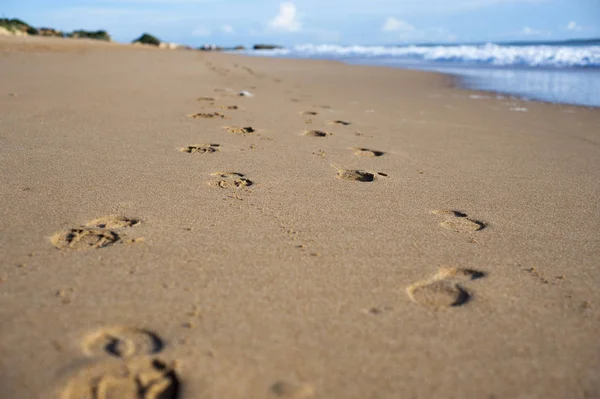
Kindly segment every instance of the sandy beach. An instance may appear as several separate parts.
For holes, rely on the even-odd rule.
[[[351,65],[325,61],[257,58],[221,53],[160,49],[62,39],[0,37],[0,398],[112,399],[265,398],[600,398],[600,109],[533,102],[455,88],[451,77],[431,73]]]

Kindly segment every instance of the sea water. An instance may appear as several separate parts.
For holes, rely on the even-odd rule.
[[[600,40],[549,43],[531,43],[456,45],[388,46],[303,45],[285,49],[251,52],[256,55],[284,57],[328,59],[360,64],[387,66],[410,69],[427,70],[456,75],[465,87],[473,89],[490,91],[550,102],[596,107],[600,107]]]

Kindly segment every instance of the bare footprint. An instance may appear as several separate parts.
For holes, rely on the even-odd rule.
[[[314,391],[313,387],[307,384],[303,383],[299,383],[283,380],[279,380],[271,385],[270,390],[271,394],[276,397],[281,398],[299,399],[312,397],[314,395]]]
[[[201,154],[214,153],[219,151],[220,144],[197,144],[197,145],[193,145],[185,147],[180,149],[181,152],[188,153],[197,153]]]
[[[451,210],[435,210],[431,213],[438,215],[443,216],[447,219],[439,223],[442,227],[456,232],[463,233],[478,231],[483,229],[487,226],[484,222],[469,218],[467,214],[459,211]]]
[[[315,130],[309,130],[311,131],[307,131],[303,134],[306,136],[313,137],[326,137],[331,134],[323,131]]]
[[[335,120],[337,121],[332,121],[331,124],[338,125],[347,126],[351,124],[350,122],[339,120]]]
[[[174,367],[158,359],[144,357],[132,359],[126,362],[107,362],[90,364],[71,378],[61,395],[61,399],[177,399],[180,389],[180,382]]]
[[[253,133],[257,130],[249,126],[247,127],[231,126],[225,126],[224,128],[227,132],[235,134],[245,135],[246,134]]]
[[[338,169],[337,174],[338,178],[349,181],[369,182],[373,182],[375,179],[375,174],[366,171],[358,170],[342,169]]]
[[[347,169],[333,164],[330,165],[337,170],[337,177],[342,180],[350,181],[367,182],[373,182],[378,176],[388,177],[388,175],[384,173],[367,171],[355,169]]]
[[[460,306],[468,302],[472,297],[470,293],[460,285],[460,282],[464,282],[477,279],[483,277],[484,273],[476,270],[447,267],[442,267],[432,278],[410,285],[407,289],[407,293],[412,300],[424,306],[433,310],[440,310],[451,307]]]
[[[98,357],[106,355],[122,358],[129,358],[139,356],[153,355],[161,351],[163,347],[162,341],[157,335],[150,331],[143,329],[118,326],[116,327],[102,329],[91,334],[86,337],[83,342],[83,351],[89,356]]]
[[[236,110],[240,108],[236,105],[222,105],[218,107],[224,110]]]
[[[354,154],[358,156],[371,157],[379,157],[385,154],[385,153],[381,151],[373,150],[366,148],[353,148],[351,149],[355,150]]]
[[[213,112],[211,113],[197,113],[188,115],[188,117],[195,119],[211,119],[218,118],[222,119],[226,116],[218,112]]]
[[[224,188],[245,188],[250,186],[254,184],[252,181],[245,177],[245,175],[240,173],[234,172],[217,172],[210,175],[220,178],[219,179],[209,184]]]
[[[108,229],[119,228],[132,227],[139,224],[140,220],[117,215],[110,215],[97,218],[90,221],[85,225],[88,227],[95,228]]]
[[[92,249],[102,248],[114,244],[120,240],[120,236],[116,233],[110,230],[79,228],[81,229],[72,229],[56,233],[51,239],[51,243],[57,248],[63,250],[74,250],[78,251]]]

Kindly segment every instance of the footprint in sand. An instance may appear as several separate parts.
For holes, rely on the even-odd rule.
[[[483,272],[470,269],[465,269],[449,267],[442,267],[432,278],[410,285],[407,289],[407,293],[412,300],[432,310],[440,310],[451,307],[461,306],[468,302],[472,297],[469,291],[462,287],[461,282],[465,282],[486,276]]]
[[[301,115],[308,116],[314,116],[318,115],[318,112],[312,111],[305,111],[301,113]]]
[[[315,137],[326,137],[332,134],[323,131],[317,130],[309,130],[304,133],[304,136]]]
[[[334,121],[332,121],[331,124],[336,125],[348,126],[352,123],[346,121],[338,120]]]
[[[213,97],[201,97],[197,98],[197,101],[201,101],[214,102],[215,100],[215,98]]]
[[[250,126],[246,127],[232,126],[225,126],[224,129],[228,132],[234,134],[238,134],[243,135],[256,132],[256,130]]]
[[[281,398],[300,399],[305,398],[309,398],[314,396],[314,388],[306,383],[300,383],[283,380],[279,380],[271,385],[270,390],[271,394],[276,397]]]
[[[370,149],[366,148],[350,148],[355,151],[355,155],[359,156],[368,157],[378,157],[382,156],[386,153],[384,152]]]
[[[337,170],[337,177],[342,180],[350,181],[367,182],[373,182],[378,176],[382,176],[387,177],[388,175],[384,173],[364,171],[362,170],[349,169],[339,168],[334,166]]]
[[[338,178],[349,181],[369,182],[373,182],[375,179],[375,174],[366,171],[358,170],[340,169],[337,173]]]
[[[206,154],[218,152],[220,151],[219,149],[220,145],[218,144],[196,144],[198,145],[193,145],[185,147],[180,149],[181,152],[193,154],[197,153],[202,154]]]
[[[163,347],[162,341],[157,335],[150,331],[142,329],[132,328],[121,326],[102,329],[91,334],[86,337],[83,342],[83,350],[86,355],[96,357],[107,355],[123,359],[140,356],[152,355],[161,351]]]
[[[173,365],[169,365],[161,360],[147,357],[141,357],[123,361],[114,361],[94,362],[89,364],[71,377],[59,398],[64,399],[178,399],[180,388],[180,382]]]
[[[220,178],[219,179],[210,183],[212,185],[217,186],[223,188],[245,188],[250,186],[254,184],[252,181],[246,178],[244,174],[233,172],[217,172],[210,175]]]
[[[162,350],[162,342],[158,336],[144,329],[120,327],[101,330],[88,336],[84,341],[84,350],[88,356],[99,357],[107,354],[113,357],[89,362],[86,366],[73,375],[62,392],[60,399],[177,399],[180,389],[180,382],[173,365],[168,365],[162,360],[150,357]]]
[[[218,118],[222,119],[226,116],[218,112],[213,112],[211,113],[197,113],[188,115],[188,117],[195,119],[213,119]]]
[[[115,215],[109,215],[96,218],[86,223],[85,227],[71,229],[55,233],[50,239],[52,244],[57,248],[63,250],[72,250],[79,251],[106,247],[120,241],[122,237],[111,229],[118,229],[135,226],[142,222],[138,219]],[[140,239],[129,240],[130,243],[142,240]]]
[[[222,105],[218,107],[224,110],[236,110],[240,108],[236,105]]]
[[[78,228],[76,229],[71,229],[57,233],[51,237],[51,243],[57,248],[63,250],[74,250],[78,251],[101,248],[109,246],[119,241],[121,237],[117,233],[110,230],[106,230],[82,228]]]
[[[484,222],[469,218],[467,214],[459,211],[451,210],[435,210],[431,213],[445,217],[446,220],[442,221],[440,224],[443,228],[451,230],[456,232],[463,233],[478,231],[483,229],[488,226]]]

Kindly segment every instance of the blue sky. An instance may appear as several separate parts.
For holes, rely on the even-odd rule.
[[[600,0],[298,0],[292,1],[268,0],[1,0],[0,11],[5,17],[20,18],[35,26],[47,26],[67,31],[81,28],[91,30],[106,29],[116,41],[131,41],[145,31],[151,33],[163,40],[196,46],[207,43],[224,45],[249,44],[261,42],[289,45],[308,43],[349,44],[400,44],[404,43],[539,40],[600,37]]]

